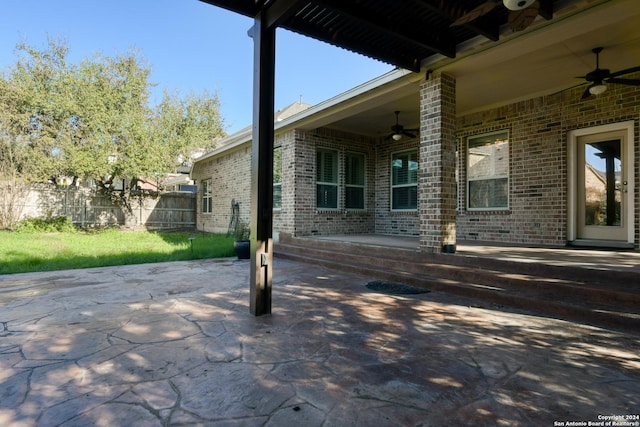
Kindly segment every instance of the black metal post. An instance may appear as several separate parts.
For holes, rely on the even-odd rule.
[[[271,313],[272,267],[272,256],[273,246],[272,237],[273,173],[275,65],[275,25],[268,26],[265,10],[255,18],[252,34],[254,45],[254,66],[253,75],[254,87],[251,177],[251,254],[250,291],[250,312],[257,316]]]

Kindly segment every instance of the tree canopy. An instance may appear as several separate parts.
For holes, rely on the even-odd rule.
[[[207,93],[182,95],[178,92],[165,92],[161,102],[150,106],[150,70],[138,52],[132,51],[108,57],[99,54],[75,64],[68,62],[69,49],[65,41],[49,39],[45,49],[38,49],[23,43],[17,46],[18,58],[14,65],[0,74],[0,150],[3,154],[3,162],[11,161],[13,171],[22,181],[55,182],[62,177],[85,181],[92,180],[99,189],[112,193],[115,179],[124,180],[127,188],[112,196],[126,206],[130,197],[142,181],[175,171],[178,159],[187,160],[196,148],[212,149],[216,139],[224,135],[224,124],[217,95]]]

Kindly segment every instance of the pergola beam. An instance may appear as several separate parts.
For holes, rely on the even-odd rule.
[[[391,25],[389,20],[385,17],[366,9],[366,2],[355,5],[354,3],[344,2],[337,0],[319,0],[316,2],[319,6],[331,9],[341,14],[383,33],[392,35],[402,40],[422,47],[454,59],[456,53],[455,46],[452,37],[442,32],[438,33],[438,38],[433,37],[431,32],[423,29],[419,29],[411,25]]]
[[[454,5],[450,5],[450,3],[439,0],[411,0],[415,7],[420,7],[428,10],[433,13],[436,13],[445,18],[453,20],[458,17],[461,12],[460,6]],[[476,20],[465,24],[465,27],[493,41],[497,41],[499,38],[499,26],[497,25],[481,21]]]
[[[553,17],[553,5],[551,0],[538,0],[540,4],[539,13],[539,15],[545,19],[546,20],[551,20]]]
[[[270,29],[279,26],[293,15],[300,11],[308,2],[303,0],[278,0],[269,4],[261,13],[265,15],[264,20],[264,25]]]

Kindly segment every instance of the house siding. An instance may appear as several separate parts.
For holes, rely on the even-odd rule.
[[[296,152],[294,143],[296,132],[292,131],[277,135],[274,137],[274,148],[282,148],[281,166],[282,192],[280,209],[274,209],[273,214],[273,229],[275,233],[283,232],[294,235],[295,231],[295,215],[296,200],[295,196],[296,168]]]
[[[227,232],[231,218],[231,206],[232,200],[240,204],[240,220],[250,222],[250,194],[251,172],[251,146],[247,144],[213,158],[205,159],[196,163],[192,174],[198,185],[197,206],[197,229],[208,232]],[[202,213],[202,187],[199,183],[207,179],[211,179],[212,195],[212,213]]]
[[[552,246],[564,246],[567,242],[567,132],[571,130],[631,120],[635,121],[634,161],[636,178],[638,175],[638,118],[640,114],[640,90],[635,87],[610,85],[610,90],[598,97],[584,101],[579,101],[585,87],[568,90],[562,93],[528,100],[460,117],[457,126],[459,162],[457,236],[458,240],[476,240]],[[470,212],[466,210],[466,142],[468,137],[502,130],[509,131],[510,144],[509,199],[509,211]],[[638,247],[638,186],[634,190],[636,229],[635,243]]]
[[[329,129],[320,128],[310,131],[297,131],[295,138],[295,161],[293,181],[295,189],[294,212],[295,220],[294,235],[300,236],[313,235],[371,233],[375,231],[374,217],[375,195],[375,143],[376,139]],[[338,151],[338,186],[339,190],[338,203],[338,209],[333,210],[325,209],[317,209],[316,204],[316,151],[320,148]],[[366,184],[365,193],[365,209],[345,209],[344,174],[344,156],[346,152],[361,153],[365,155],[365,180]]]
[[[639,147],[640,87],[611,85],[605,94],[584,101],[580,100],[584,86],[549,95],[465,115],[455,119],[455,139],[457,146],[457,184],[447,191],[457,191],[456,238],[460,241],[472,240],[527,245],[565,246],[567,242],[567,159],[567,133],[572,130],[634,120],[633,181],[639,182],[640,151]],[[413,149],[421,151],[419,139],[396,141],[369,137],[326,128],[310,130],[292,130],[276,135],[275,146],[282,147],[282,208],[274,211],[274,234],[282,232],[297,236],[363,233],[420,236],[420,205],[416,211],[391,211],[391,153]],[[481,211],[468,211],[466,207],[466,138],[506,130],[509,134],[509,206],[507,210]],[[207,231],[226,231],[229,223],[232,198],[239,202],[242,220],[249,220],[251,151],[249,143],[217,157],[198,161],[194,167],[194,176],[197,180],[212,178],[213,211],[210,215],[201,213],[201,194],[198,195],[198,228]],[[316,151],[319,147],[339,152],[339,208],[334,210],[316,208]],[[366,158],[366,205],[364,210],[346,210],[344,196],[344,154],[350,151],[364,154]],[[635,215],[635,247],[638,248],[640,229],[640,186],[635,185],[632,190]],[[428,124],[423,121],[423,132],[430,130]],[[638,72],[628,78],[640,77]]]
[[[546,106],[543,97],[465,117],[459,121],[458,131],[460,157],[458,191],[458,240],[506,241],[514,243],[531,243],[551,245],[562,245],[566,243],[566,183],[566,144],[561,130],[559,112]],[[467,211],[466,164],[467,153],[466,142],[468,137],[503,130],[509,131],[509,210],[477,212]]]
[[[420,247],[422,251],[432,251],[439,252],[445,249],[449,252],[456,242],[456,233],[455,166],[456,139],[455,98],[455,80],[450,76],[444,74],[433,76],[420,85],[420,111],[421,119],[419,185],[418,191],[420,219]]]
[[[391,139],[380,141],[377,146],[377,153],[375,173],[375,232],[379,234],[419,236],[419,227],[418,210],[404,211],[399,210],[395,211],[391,210],[391,160],[393,153],[414,150],[418,150],[418,139],[404,139],[397,141]]]

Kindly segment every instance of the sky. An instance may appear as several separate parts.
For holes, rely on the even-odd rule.
[[[137,50],[151,70],[150,81],[158,85],[152,89],[152,102],[159,101],[165,89],[185,95],[191,92],[198,94],[204,90],[218,95],[227,132],[232,133],[252,123],[252,94],[253,42],[246,33],[253,23],[253,19],[195,0],[1,0],[0,27],[0,70],[7,70],[17,61],[16,46],[20,41],[37,48],[46,48],[47,38],[65,39],[70,50],[68,58],[74,64],[97,53],[107,56],[126,53],[131,49]],[[275,105],[276,111],[298,100],[314,105],[392,70],[392,66],[279,28],[276,38],[276,70]]]

